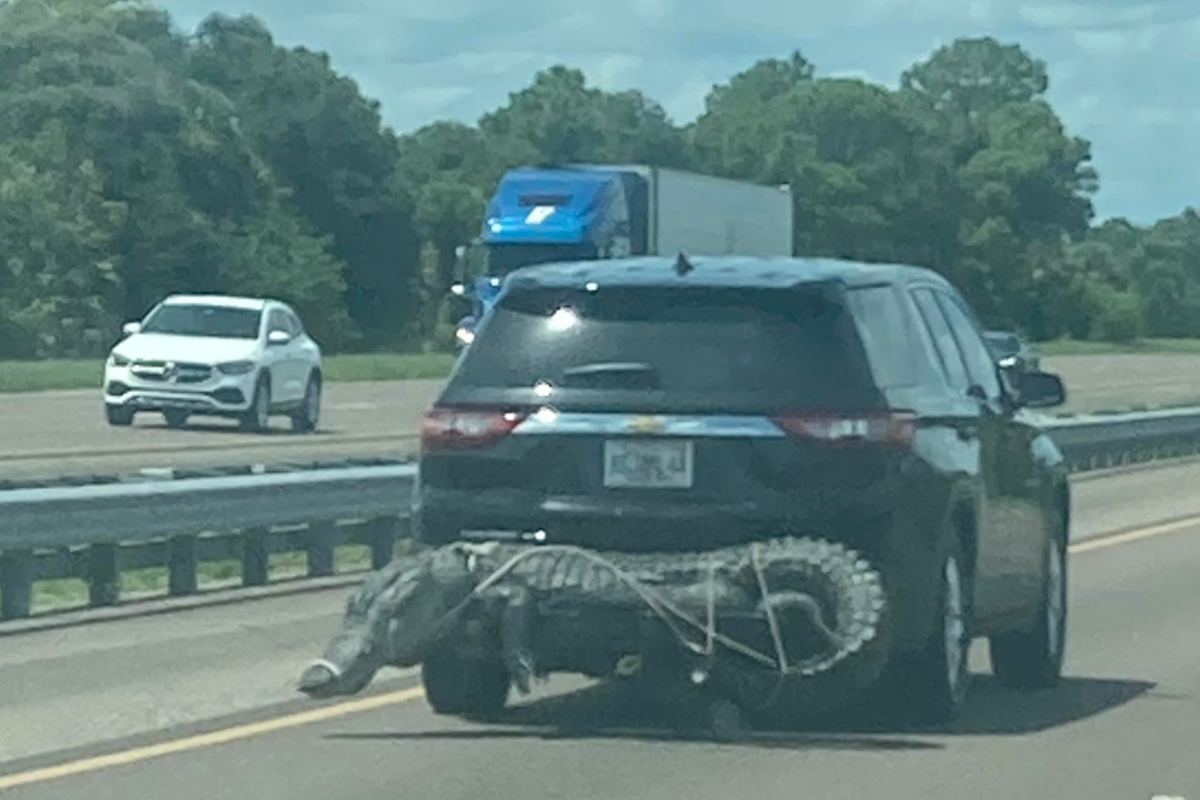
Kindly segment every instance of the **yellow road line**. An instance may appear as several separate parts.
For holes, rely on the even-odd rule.
[[[232,742],[277,731],[328,720],[409,701],[424,696],[420,686],[253,723],[235,726],[211,732],[109,754],[31,770],[0,777],[0,791],[16,787],[138,762],[153,758]]]
[[[419,686],[376,696],[350,701],[258,722],[235,726],[212,732],[100,756],[70,762],[0,777],[0,791],[16,787],[138,762],[167,755],[218,745],[398,704],[423,697],[424,693]],[[1198,527],[1200,520],[1198,516],[1101,537],[1070,545],[1070,552],[1077,554],[1130,543]]]
[[[1200,516],[1196,516],[1099,537],[1071,545],[1069,549],[1071,553],[1076,554],[1134,542],[1168,534],[1182,531],[1200,526]]]

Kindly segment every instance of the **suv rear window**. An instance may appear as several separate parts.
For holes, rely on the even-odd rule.
[[[527,389],[542,381],[566,389],[660,391],[670,400],[700,400],[717,405],[734,397],[759,405],[804,407],[863,404],[876,394],[869,365],[843,293],[831,285],[814,285],[792,290],[721,288],[604,288],[596,292],[554,289],[511,289],[494,309],[477,339],[465,353],[452,382],[461,388]]]

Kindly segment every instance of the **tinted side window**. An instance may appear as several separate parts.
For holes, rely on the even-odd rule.
[[[268,332],[276,330],[282,330],[290,333],[291,331],[287,318],[283,311],[275,309],[270,312],[268,319]]]
[[[948,320],[962,352],[972,383],[983,388],[988,398],[999,399],[1001,395],[1000,385],[994,360],[978,331],[959,303],[947,295],[939,292],[938,299],[946,314]]]
[[[304,329],[297,315],[289,309],[285,314],[290,331],[295,338],[304,334]]]
[[[911,386],[917,382],[907,320],[892,286],[876,286],[849,290],[847,294],[847,303],[851,309],[876,382],[882,387]]]
[[[921,289],[913,292],[913,297],[936,347],[943,370],[949,384],[952,388],[966,390],[970,383],[968,379],[963,359],[953,334],[931,290]]]

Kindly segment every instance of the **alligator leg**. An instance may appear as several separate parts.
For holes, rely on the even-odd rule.
[[[531,691],[535,668],[530,643],[533,608],[532,594],[524,586],[510,586],[503,589],[503,602],[501,606],[501,644],[504,663],[514,684],[522,695],[528,695]]]

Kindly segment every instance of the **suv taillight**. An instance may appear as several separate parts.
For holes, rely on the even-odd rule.
[[[913,414],[905,412],[890,412],[878,414],[859,414],[841,415],[806,413],[788,414],[775,417],[774,421],[785,431],[794,436],[821,442],[844,444],[861,442],[896,445],[909,445],[914,437],[917,421]]]
[[[526,413],[504,410],[476,409],[434,408],[426,412],[421,425],[421,445],[424,450],[475,449],[490,447],[512,431],[526,417]]]

